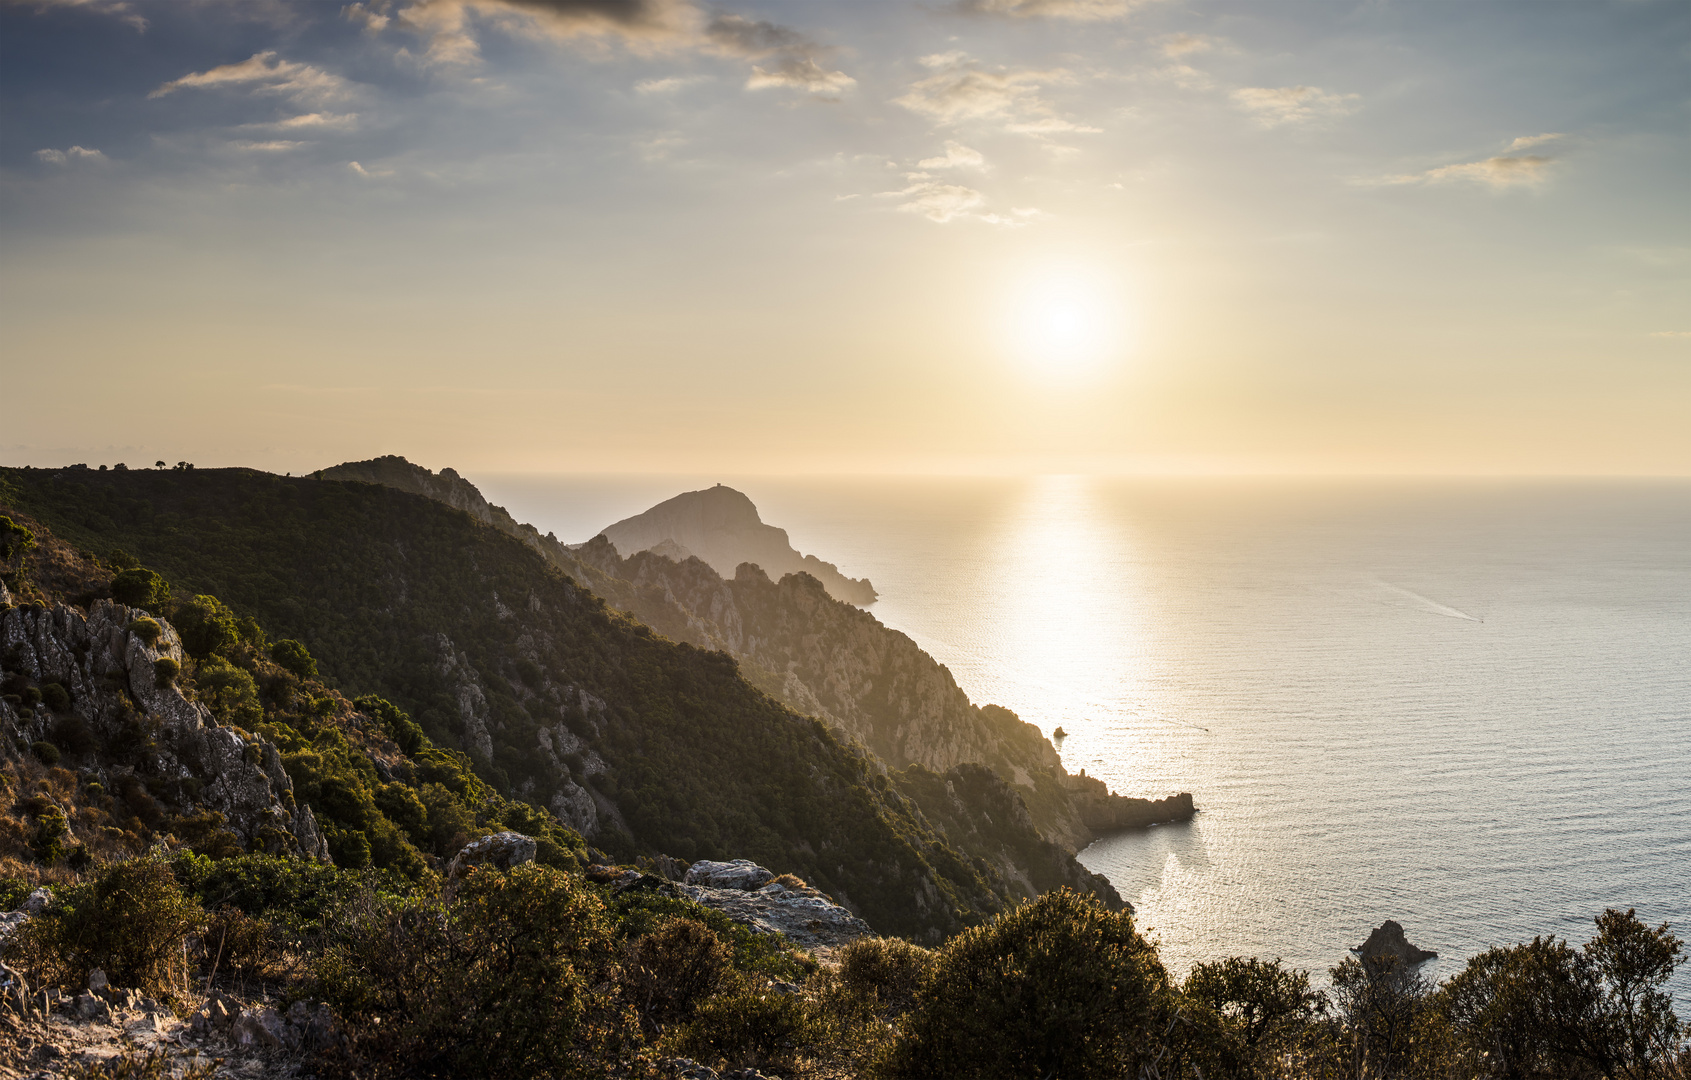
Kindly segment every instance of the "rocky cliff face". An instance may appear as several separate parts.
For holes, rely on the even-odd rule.
[[[1189,818],[1195,813],[1189,793],[1155,801],[1114,795],[1100,780],[1067,774],[1054,747],[1037,728],[999,706],[974,706],[946,669],[902,633],[884,626],[869,613],[832,599],[814,578],[794,573],[775,583],[756,566],[742,565],[732,580],[723,578],[697,558],[680,563],[648,551],[624,559],[601,537],[572,553],[606,578],[629,583],[633,614],[677,621],[665,608],[685,614],[691,635],[740,659],[749,678],[796,709],[823,718],[860,742],[893,769],[918,765],[939,774],[972,762],[986,765],[1022,791],[1040,834],[1072,853],[1109,831]]]
[[[328,850],[310,808],[296,805],[292,786],[276,747],[262,737],[218,726],[205,706],[185,698],[174,682],[158,675],[159,661],[183,662],[180,639],[167,621],[154,619],[162,632],[152,644],[130,627],[147,613],[107,600],[95,600],[86,612],[66,605],[14,607],[0,613],[0,677],[8,688],[62,686],[69,700],[24,707],[13,693],[0,700],[0,749],[20,758],[29,745],[56,733],[59,741],[86,744],[80,763],[105,790],[163,805],[179,814],[213,811],[250,848],[275,854],[298,853],[328,860]]]
[[[618,522],[601,531],[621,555],[629,555],[650,550],[679,562],[694,555],[725,577],[733,575],[742,563],[750,563],[762,568],[774,580],[792,573],[810,573],[832,597],[853,604],[872,603],[877,594],[868,580],[847,578],[832,564],[794,550],[785,530],[763,523],[754,504],[742,493],[720,484],[709,489],[681,494],[633,517]]]

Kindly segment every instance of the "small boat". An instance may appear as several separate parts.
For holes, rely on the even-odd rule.
[[[1054,738],[1058,739],[1062,739],[1066,738],[1067,732],[1060,726],[1054,730]]]

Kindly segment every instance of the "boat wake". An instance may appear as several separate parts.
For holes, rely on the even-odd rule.
[[[1442,604],[1412,590],[1392,583],[1377,579],[1376,584],[1389,591],[1409,599],[1425,611],[1446,617],[1482,623],[1484,619],[1465,612],[1457,608]]]

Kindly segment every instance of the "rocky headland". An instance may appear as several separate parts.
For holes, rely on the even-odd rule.
[[[847,577],[834,565],[794,550],[785,530],[763,522],[753,502],[741,492],[719,484],[709,489],[684,493],[603,529],[599,534],[609,540],[620,554],[631,555],[648,550],[678,562],[695,556],[727,578],[743,563],[755,564],[776,580],[793,573],[810,574],[834,598],[857,606],[872,603],[878,595],[868,580]]]

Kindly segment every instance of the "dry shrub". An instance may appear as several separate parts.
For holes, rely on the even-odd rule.
[[[934,955],[931,951],[896,938],[863,938],[842,947],[837,954],[838,966],[837,978],[846,989],[866,998],[872,994],[880,1009],[892,1019],[911,1009],[916,993],[933,971]]]
[[[158,996],[187,984],[186,942],[204,926],[204,913],[197,903],[183,894],[169,866],[159,859],[142,858],[104,868],[91,882],[60,890],[53,903],[20,927],[6,943],[6,960],[25,969],[35,982],[71,987],[85,986],[93,968],[103,969],[114,986],[137,988]]]
[[[225,905],[212,915],[202,939],[207,960],[212,966],[212,979],[220,974],[243,980],[274,979],[285,972],[286,955],[275,927],[265,920],[252,917],[230,905]]]

